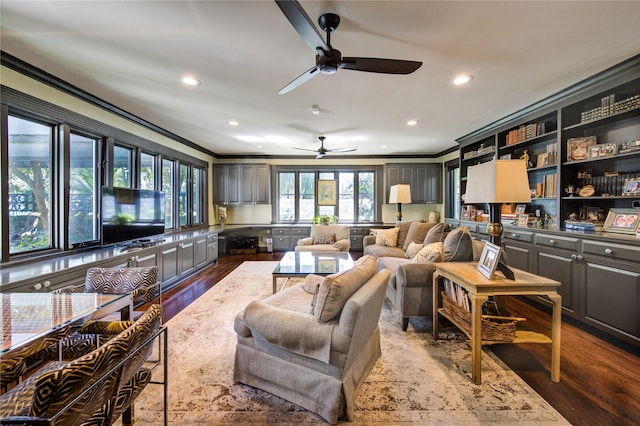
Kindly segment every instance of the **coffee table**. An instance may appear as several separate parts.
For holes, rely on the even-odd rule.
[[[285,253],[283,257],[272,273],[273,281],[273,293],[277,292],[277,281],[280,277],[286,279],[281,288],[284,288],[289,278],[302,278],[309,274],[314,274],[324,276],[350,269],[354,266],[354,262],[348,252],[300,252],[290,251]]]

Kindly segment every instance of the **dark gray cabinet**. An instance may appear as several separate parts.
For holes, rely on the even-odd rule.
[[[214,203],[219,204],[270,204],[270,167],[266,164],[223,164],[221,165],[214,165]]]
[[[196,267],[200,267],[206,264],[208,260],[207,256],[208,252],[207,237],[208,236],[204,235],[203,236],[199,236],[195,238],[194,245],[194,255],[195,257],[194,262]]]
[[[409,184],[411,187],[412,204],[435,204],[442,203],[442,164],[438,163],[419,163],[415,164],[385,164],[384,169],[385,192],[384,197],[387,201],[391,186],[398,184]]]

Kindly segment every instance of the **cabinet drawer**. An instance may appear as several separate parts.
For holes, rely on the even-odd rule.
[[[638,262],[640,259],[640,248],[624,245],[606,242],[602,242],[586,240],[583,243],[583,252],[597,255],[606,256],[611,258],[629,260]]]
[[[290,235],[296,239],[296,240],[300,238],[307,237],[310,235],[310,228],[290,228],[290,232],[289,235]]]
[[[218,241],[218,234],[209,234],[207,238],[207,243],[210,244],[214,243]]]
[[[532,242],[533,240],[533,234],[532,232],[510,229],[503,231],[503,238],[521,241]]]
[[[364,236],[364,228],[358,227],[352,227],[354,228],[350,228],[350,235],[353,236]]]
[[[545,235],[537,234],[535,238],[536,245],[537,244],[548,246],[561,248],[571,250],[579,250],[580,240],[575,238],[569,238],[560,236],[552,235]]]
[[[282,236],[289,235],[289,228],[273,228],[272,231],[273,236]]]

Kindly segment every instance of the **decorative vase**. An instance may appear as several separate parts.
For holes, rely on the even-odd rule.
[[[438,222],[439,220],[439,213],[436,211],[431,211],[429,214],[428,221],[431,222]]]

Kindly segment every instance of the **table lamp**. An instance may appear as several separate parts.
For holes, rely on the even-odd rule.
[[[522,160],[494,160],[469,167],[467,174],[467,183],[464,204],[488,203],[490,216],[487,228],[491,243],[501,247],[501,237],[503,230],[501,219],[501,209],[503,203],[531,203],[531,197],[526,162]]]
[[[397,222],[401,221],[402,217],[402,204],[411,204],[411,198],[410,185],[406,184],[398,184],[390,187],[389,203],[396,203],[396,210]]]

